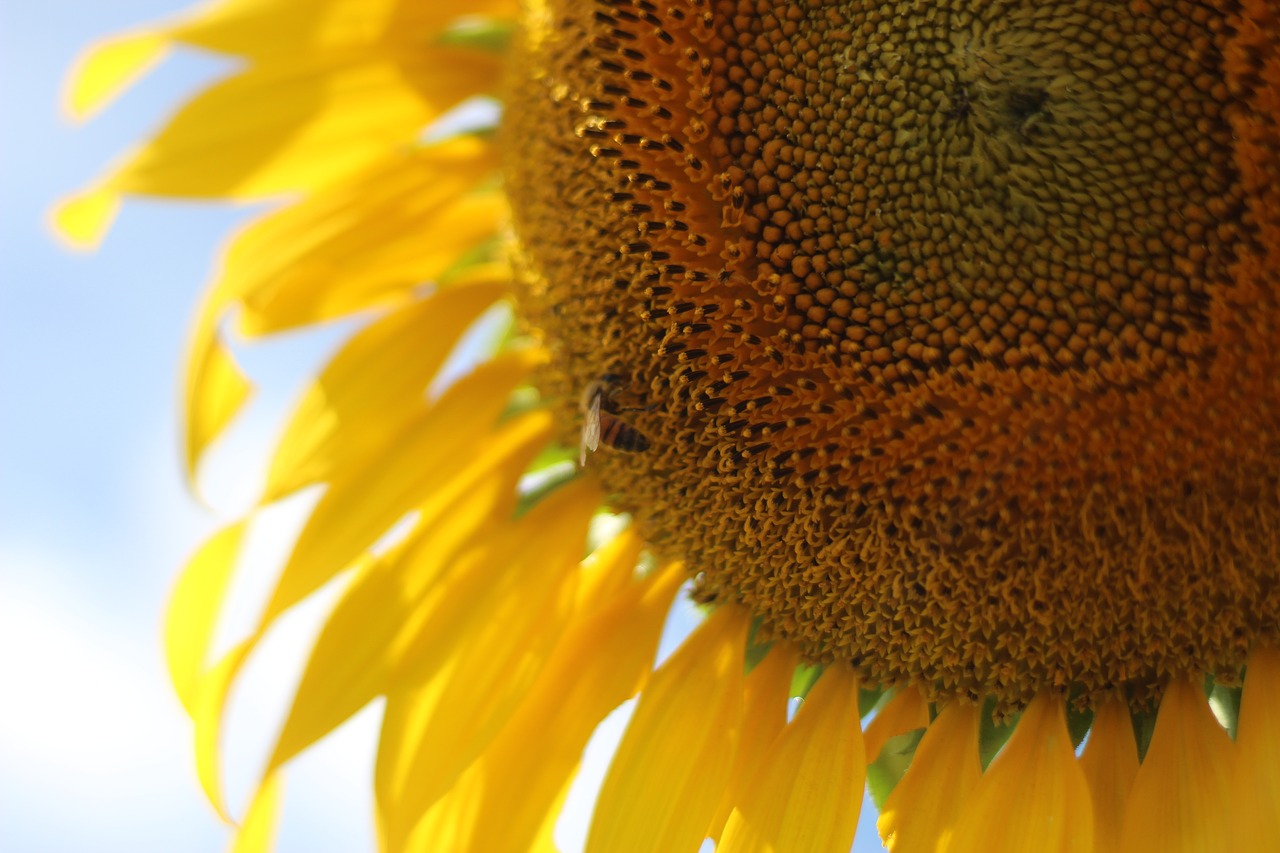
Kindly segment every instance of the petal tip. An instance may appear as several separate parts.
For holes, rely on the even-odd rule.
[[[168,47],[168,39],[154,31],[124,35],[104,42],[92,48],[78,59],[69,75],[63,98],[63,106],[67,115],[74,121],[85,121],[109,102],[162,58]]]
[[[85,251],[95,249],[109,229],[120,207],[120,197],[117,192],[102,185],[61,201],[50,214],[50,223],[53,229],[70,248]]]

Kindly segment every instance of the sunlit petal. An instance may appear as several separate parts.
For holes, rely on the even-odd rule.
[[[721,853],[809,851],[843,853],[851,846],[857,825],[865,776],[865,754],[859,721],[857,680],[850,670],[837,666],[828,668],[811,691],[792,722],[782,730],[731,813],[717,849]]]
[[[1093,806],[1096,853],[1121,853],[1120,838],[1125,808],[1139,766],[1137,748],[1132,724],[1126,703],[1112,696],[1099,704],[1080,764],[1090,788]]]
[[[795,650],[785,643],[777,643],[747,677],[744,686],[744,707],[741,731],[732,769],[724,794],[707,834],[714,839],[719,839],[735,803],[742,796],[753,770],[762,763],[767,752],[787,722],[787,708],[794,669],[798,660]]]
[[[885,802],[876,826],[886,846],[893,853],[931,853],[946,849],[959,817],[965,809],[981,775],[978,744],[980,708],[960,702],[951,702],[928,728],[919,744],[909,767]]]
[[[165,618],[165,646],[169,675],[181,702],[189,714],[194,713],[218,618],[239,554],[247,523],[243,520],[228,526],[206,541],[187,564],[172,592]]]
[[[706,833],[729,777],[741,723],[743,696],[743,659],[749,616],[737,608],[723,607],[706,620],[656,672],[642,694],[601,789],[586,848],[589,853],[696,849]]]
[[[481,366],[449,388],[441,399],[406,427],[399,439],[390,443],[384,453],[332,483],[315,508],[299,538],[263,616],[264,624],[320,587],[407,514],[477,458],[506,456],[510,448],[527,448],[549,437],[550,419],[546,412],[533,412],[503,428],[510,440],[500,443],[487,441],[476,448],[477,432],[495,421],[509,395],[537,361],[536,353],[510,354]]]
[[[1151,743],[1133,782],[1124,820],[1120,850],[1135,853],[1225,853],[1232,850],[1232,819],[1231,784],[1233,772],[1231,742],[1212,714],[1202,688],[1186,679],[1171,683],[1162,697]]]
[[[1254,650],[1249,660],[1240,710],[1238,736],[1235,744],[1236,778],[1234,793],[1237,839],[1234,849],[1238,851],[1264,851],[1280,837],[1280,651],[1264,647]]]
[[[79,59],[69,76],[64,96],[64,105],[69,115],[78,120],[84,120],[103,107],[118,94],[153,67],[164,55],[168,47],[168,38],[154,32],[141,32],[111,38],[93,47]]]
[[[948,849],[949,853],[1024,853],[1029,850],[1068,853],[1087,853],[1093,849],[1093,822],[1090,795],[1086,781],[1077,761],[1067,727],[1063,700],[1044,692],[1024,711],[1010,739],[979,780],[963,807]]]
[[[447,290],[386,315],[352,337],[309,387],[294,412],[273,457],[263,500],[272,500],[361,463],[386,445],[425,404],[426,388],[465,331],[481,312],[508,291],[500,282]]]
[[[918,689],[910,686],[905,686],[897,690],[866,727],[864,734],[868,763],[872,762],[878,757],[886,742],[892,738],[919,729],[926,728],[929,724],[929,710],[927,701]]]
[[[265,779],[256,793],[244,820],[237,833],[230,853],[267,853],[273,849],[278,826],[283,784],[283,780],[280,774],[272,774]]]
[[[548,820],[548,813],[560,799],[593,730],[605,715],[642,686],[652,661],[668,606],[683,578],[683,566],[673,564],[642,584],[631,584],[614,597],[587,611],[567,631],[528,697],[484,754],[420,822],[406,846],[415,849],[524,850]],[[413,816],[392,816],[393,824]],[[388,847],[398,848],[393,832]]]

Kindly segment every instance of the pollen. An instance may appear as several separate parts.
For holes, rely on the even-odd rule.
[[[1205,671],[1229,680],[1257,642],[1280,640],[1280,156],[1278,24],[1262,3],[998,0],[932,2],[552,0],[539,8],[536,34],[518,38],[504,121],[516,260],[531,328],[554,354],[542,387],[573,418],[582,389],[608,375],[611,406],[649,445],[632,453],[602,446],[587,462],[661,552],[688,561],[703,600],[745,605],[770,635],[795,641],[813,661],[849,661],[870,681],[916,684],[934,698],[991,696],[1017,706],[1048,686],[1093,695],[1122,687],[1139,700],[1176,675]]]

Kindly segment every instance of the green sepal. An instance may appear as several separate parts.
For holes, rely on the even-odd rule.
[[[1224,727],[1234,742],[1237,736],[1242,688],[1215,684],[1209,696],[1209,703],[1215,716]]]
[[[979,741],[981,767],[984,771],[1007,741],[1016,727],[1017,721],[1021,715],[1015,715],[1010,719],[1000,723],[996,722],[993,713],[996,702],[992,699],[988,699],[984,704],[980,718]]]
[[[509,49],[515,26],[514,22],[477,19],[461,21],[444,32],[437,41],[443,45],[468,48],[504,55]]]
[[[859,687],[858,704],[860,718],[864,718],[878,706],[888,691],[884,685],[876,685],[869,687]]]
[[[1157,709],[1152,709],[1135,712],[1131,711],[1131,717],[1140,762],[1144,760],[1154,731],[1157,713]]]
[[[922,728],[888,739],[876,760],[868,765],[866,774],[867,788],[878,810],[883,808],[886,801],[910,765],[918,746],[926,730]]]
[[[1093,723],[1094,713],[1092,709],[1077,710],[1073,703],[1067,702],[1067,725],[1074,749],[1078,748],[1084,740]]]
[[[823,671],[823,667],[819,665],[807,664],[802,664],[796,668],[793,674],[790,693],[790,697],[805,697]]]

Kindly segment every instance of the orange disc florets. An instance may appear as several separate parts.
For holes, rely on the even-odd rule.
[[[643,452],[598,451],[589,461],[660,549],[689,560],[705,598],[740,602],[818,660],[849,660],[875,681],[911,680],[941,694],[991,695],[1019,704],[1045,686],[1148,688],[1179,672],[1233,672],[1255,640],[1280,638],[1280,171],[1278,22],[1265,4],[1166,2],[685,2],[557,0],[527,11],[507,100],[507,176],[528,316],[555,356],[544,388],[571,411],[585,386],[608,376],[610,409],[648,440]]]

